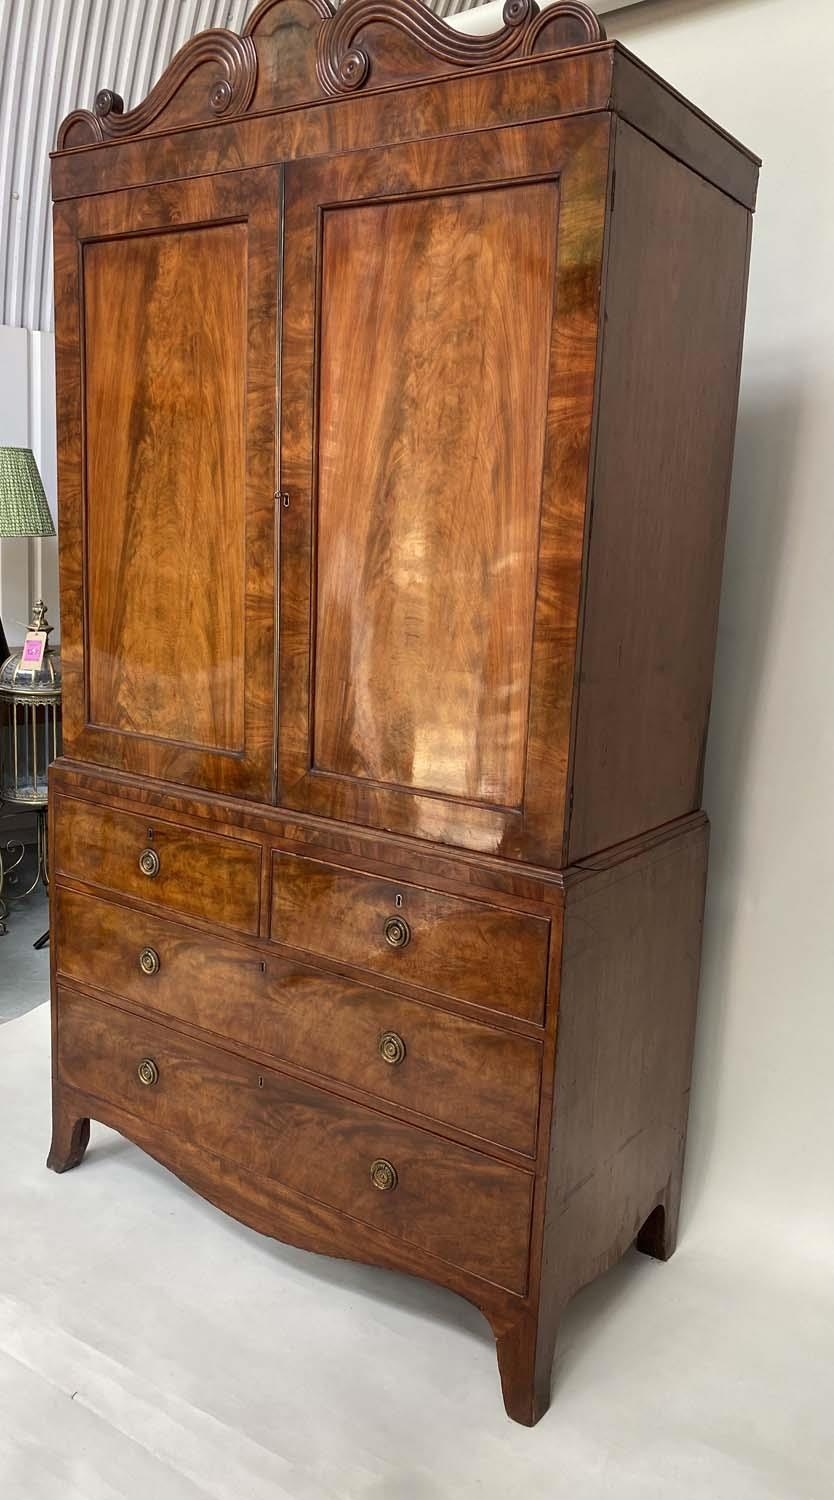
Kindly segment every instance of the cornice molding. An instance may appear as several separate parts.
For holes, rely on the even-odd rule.
[[[502,64],[511,59],[560,51],[604,41],[605,31],[596,13],[579,0],[562,0],[540,11],[535,0],[505,0],[502,28],[486,36],[463,33],[448,25],[418,0],[348,0],[336,11],[328,0],[263,0],[249,19],[242,34],[219,29],[199,33],[181,48],[143,102],[126,114],[121,96],[104,87],[96,98],[94,111],[76,110],[65,119],[58,132],[57,150],[132,138],[137,135],[243,116],[252,106],[259,111],[298,106],[326,98]]]

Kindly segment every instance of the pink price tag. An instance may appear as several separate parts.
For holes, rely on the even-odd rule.
[[[44,632],[30,632],[25,636],[21,660],[21,664],[24,668],[35,670],[42,665],[45,651],[47,638]]]

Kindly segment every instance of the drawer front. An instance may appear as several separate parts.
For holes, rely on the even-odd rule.
[[[360,1220],[414,1247],[518,1293],[526,1289],[532,1175],[386,1116],[104,1004],[64,989],[58,995],[59,1070],[63,1082],[243,1167]]]
[[[55,894],[54,936],[59,974],[318,1073],[532,1156],[535,1150],[541,1058],[540,1044],[420,1003],[374,989],[201,932],[64,888]]]
[[[250,934],[258,934],[261,846],[156,820],[151,810],[137,816],[74,799],[57,798],[53,806],[55,874],[95,884],[181,913],[211,920]]]
[[[274,854],[271,935],[276,941],[442,994],[539,1023],[543,1022],[549,936],[548,919],[365,874],[293,854]]]

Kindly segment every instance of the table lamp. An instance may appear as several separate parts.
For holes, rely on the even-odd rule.
[[[43,537],[56,535],[41,478],[31,449],[0,445],[0,538],[25,536]],[[0,619],[0,664],[4,663],[10,652]]]

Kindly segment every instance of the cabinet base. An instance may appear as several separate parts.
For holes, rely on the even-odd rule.
[[[257,1181],[249,1174],[195,1150],[156,1131],[138,1131],[134,1121],[72,1091],[57,1087],[53,1094],[53,1134],[46,1167],[59,1174],[81,1164],[90,1140],[91,1117],[118,1130],[211,1202],[250,1227],[279,1241],[318,1253],[408,1272],[450,1287],[478,1307],[493,1328],[504,1405],[509,1419],[531,1428],[545,1415],[551,1403],[551,1377],[560,1319],[569,1301],[581,1287],[552,1278],[538,1309],[496,1289],[488,1289],[450,1267],[438,1266],[437,1276],[430,1276],[426,1267],[409,1264],[409,1254],[381,1236],[361,1232],[363,1227],[319,1205],[283,1192],[277,1184]],[[664,1261],[673,1253],[681,1182],[679,1171],[636,1235],[637,1248]],[[605,1257],[600,1271],[613,1267],[634,1240],[621,1238]]]

